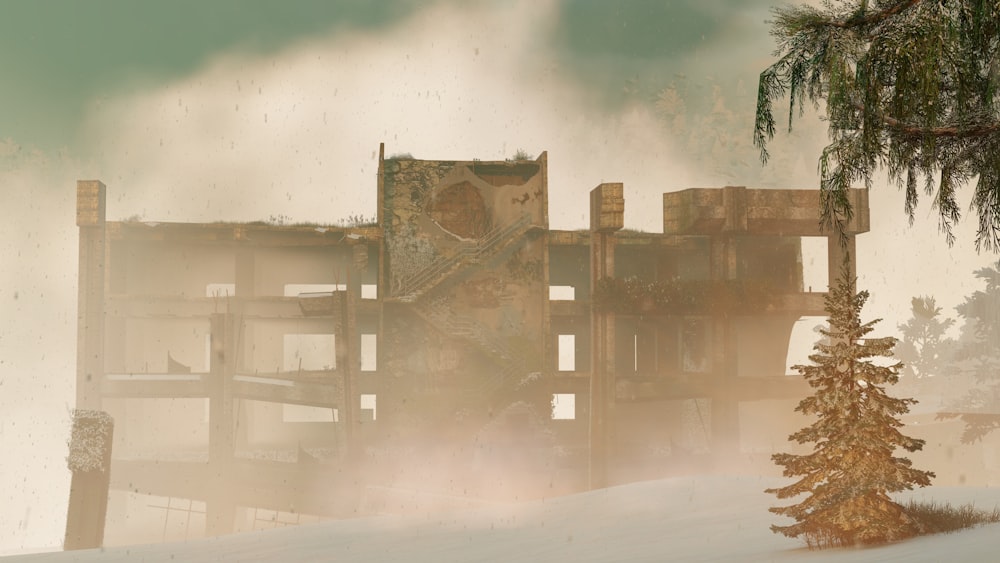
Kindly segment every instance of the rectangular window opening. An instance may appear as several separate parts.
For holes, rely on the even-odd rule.
[[[555,301],[575,301],[575,286],[554,285],[549,287],[549,299]]]
[[[363,394],[360,396],[361,420],[363,422],[375,421],[377,417],[376,394]]]
[[[576,371],[575,361],[576,357],[575,335],[571,334],[560,334],[558,337],[558,371],[567,371],[569,372]]]
[[[360,342],[361,346],[360,370],[363,372],[372,372],[377,370],[377,335],[373,334],[361,334]]]
[[[361,284],[361,299],[371,299],[373,300],[378,298],[378,286],[375,284]]]
[[[551,406],[551,420],[575,420],[576,416],[575,399],[575,394],[569,393],[557,393],[552,395]]]

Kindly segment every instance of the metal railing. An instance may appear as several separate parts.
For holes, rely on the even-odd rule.
[[[507,225],[493,229],[475,241],[467,241],[460,243],[453,254],[449,256],[441,256],[432,261],[425,267],[401,280],[396,295],[399,301],[412,302],[423,293],[444,279],[462,264],[479,263],[494,254],[507,243],[511,241],[530,224],[531,218],[530,214],[524,214]]]

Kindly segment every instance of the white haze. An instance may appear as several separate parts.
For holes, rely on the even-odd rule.
[[[237,53],[218,57],[193,76],[161,89],[125,100],[110,100],[96,113],[93,131],[101,165],[90,172],[109,184],[109,216],[141,215],[149,219],[198,221],[258,219],[281,213],[297,220],[331,221],[353,214],[374,215],[378,145],[385,141],[387,156],[404,152],[423,159],[504,159],[523,149],[534,155],[546,149],[550,156],[550,199],[555,202],[550,217],[553,228],[574,228],[586,225],[584,196],[601,181],[625,181],[629,223],[651,230],[662,224],[660,193],[689,185],[695,178],[677,161],[648,108],[635,107],[610,115],[589,104],[585,89],[566,80],[544,43],[555,15],[555,3],[521,3],[514,9],[431,7],[383,35],[361,35],[306,42],[264,58]]]
[[[70,472],[64,467],[69,409],[74,404],[77,229],[75,223],[75,179],[100,179],[108,185],[108,219],[138,216],[151,221],[252,220],[286,216],[289,220],[331,222],[353,215],[375,215],[378,144],[385,141],[387,156],[402,151],[427,159],[503,159],[521,148],[532,154],[549,151],[550,223],[553,228],[579,228],[587,225],[587,192],[602,181],[624,181],[627,226],[659,232],[663,191],[723,185],[723,180],[687,166],[661,128],[649,102],[610,112],[599,108],[585,86],[568,78],[546,41],[558,12],[553,2],[521,2],[514,5],[432,5],[400,24],[377,34],[339,34],[332,38],[309,40],[268,56],[235,52],[217,56],[193,74],[166,85],[132,95],[95,100],[85,131],[88,145],[63,154],[36,154],[12,141],[0,142],[0,182],[6,199],[0,210],[0,449],[5,455],[0,467],[0,553],[61,544]],[[872,193],[873,230],[858,239],[860,282],[874,293],[868,315],[888,317],[881,330],[891,333],[907,316],[910,296],[931,293],[949,308],[975,288],[970,272],[991,260],[972,253],[972,223],[962,224],[957,248],[948,250],[931,219],[921,218],[913,229],[906,228],[900,193],[883,187]],[[726,53],[741,46],[725,44],[699,51],[688,66],[728,61]],[[825,132],[817,127],[804,146],[776,145],[803,151],[805,162],[814,162]],[[756,68],[767,63],[768,39],[764,29],[746,64]],[[788,187],[810,188],[816,184],[812,167],[790,174]]]
[[[644,482],[574,495],[465,510],[439,512],[426,511],[410,516],[383,516],[321,523],[175,543],[115,547],[104,549],[13,557],[9,563],[172,561],[199,562],[276,561],[292,563],[318,561],[360,562],[377,561],[406,561],[412,563],[451,561],[542,561],[551,562],[674,561],[831,562],[852,563],[893,561],[973,563],[996,560],[998,525],[915,539],[886,546],[808,551],[802,541],[771,533],[770,524],[788,524],[792,521],[769,514],[767,507],[784,504],[762,490],[787,482],[776,478],[699,476]],[[1000,492],[994,488],[931,487],[901,495],[899,500],[950,502],[957,506],[972,503],[981,508],[991,508],[1000,502]]]

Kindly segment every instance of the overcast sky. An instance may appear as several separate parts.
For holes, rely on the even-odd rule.
[[[816,187],[815,163],[826,133],[815,117],[775,142],[775,165],[762,170],[750,145],[756,76],[771,61],[767,0],[503,1],[348,1],[181,0],[169,2],[38,0],[6,3],[0,23],[0,231],[0,452],[0,507],[0,552],[60,543],[69,478],[64,461],[68,411],[74,399],[77,230],[74,223],[76,179],[101,179],[108,187],[108,218],[140,217],[160,221],[252,220],[272,217],[329,222],[357,214],[374,216],[378,143],[386,142],[386,151],[433,159],[503,159],[522,149],[533,155],[548,150],[552,227],[585,227],[588,191],[604,180],[626,183],[626,225],[659,232],[663,191],[727,185],[800,188]],[[886,332],[905,320],[912,295],[931,294],[949,308],[975,288],[972,270],[995,259],[972,252],[972,222],[963,223],[955,249],[948,249],[926,204],[912,230],[905,222],[901,193],[881,185],[871,196],[873,232],[858,239],[861,283],[873,291],[869,314],[887,317]]]

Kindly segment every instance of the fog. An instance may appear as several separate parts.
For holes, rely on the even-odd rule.
[[[582,80],[579,68],[602,69],[595,60],[565,58],[553,41],[564,6],[556,1],[511,3],[431,3],[379,30],[331,29],[328,34],[310,35],[268,52],[237,48],[216,52],[192,71],[165,81],[107,91],[89,100],[77,143],[57,149],[40,149],[11,137],[0,141],[0,182],[6,197],[0,216],[0,440],[5,462],[0,465],[0,553],[61,545],[70,477],[65,462],[70,410],[75,403],[77,230],[74,221],[76,179],[99,179],[108,186],[108,218],[198,222],[258,220],[331,222],[353,216],[374,216],[379,142],[385,142],[387,154],[406,153],[425,159],[502,160],[521,150],[549,154],[549,222],[554,230],[586,227],[588,192],[601,182],[624,182],[626,227],[655,232],[662,230],[662,192],[758,182],[761,187],[811,188],[817,185],[814,163],[825,140],[823,122],[808,114],[793,137],[779,135],[771,152],[789,155],[762,173],[748,148],[752,122],[730,129],[752,111],[753,77],[771,58],[763,8],[749,1],[725,17],[732,32],[682,51],[664,70],[622,78],[614,104],[607,101],[606,75]],[[878,179],[871,195],[872,231],[858,238],[859,286],[872,291],[866,317],[883,317],[878,333],[891,335],[908,316],[911,296],[932,294],[947,312],[977,287],[971,272],[996,258],[973,252],[974,221],[960,223],[954,248],[947,247],[926,197],[911,228],[904,215],[902,193]],[[691,153],[689,128],[682,137],[654,95],[669,85],[680,74],[715,105],[691,109],[691,115],[728,116],[713,133],[719,140],[715,150],[740,154],[739,159],[711,164],[711,155]]]

